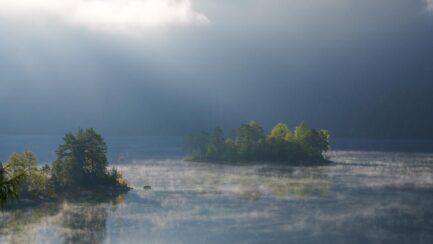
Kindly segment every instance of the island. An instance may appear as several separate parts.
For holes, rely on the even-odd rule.
[[[56,153],[58,158],[51,164],[39,168],[36,155],[30,151],[26,151],[22,153],[13,153],[4,165],[0,161],[0,208],[4,209],[6,204],[10,203],[14,206],[29,206],[47,202],[51,202],[60,201],[66,199],[70,201],[109,198],[128,192],[130,188],[120,172],[114,168],[108,169],[107,150],[107,146],[102,136],[93,129],[80,129],[76,134],[70,133],[65,134],[63,144],[59,145]]]
[[[224,162],[239,163],[268,162],[295,165],[313,165],[329,163],[324,154],[329,148],[330,135],[328,131],[323,129],[319,130],[309,128],[303,121],[292,132],[285,123],[278,123],[271,131],[269,135],[266,135],[263,128],[256,121],[252,121],[241,125],[231,137],[225,137],[222,129],[218,126],[210,132],[202,132],[190,134],[186,139],[185,148],[189,156],[185,157],[187,161],[206,162]]]

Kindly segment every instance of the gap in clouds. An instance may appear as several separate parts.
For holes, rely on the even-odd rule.
[[[192,6],[191,0],[0,0],[0,15],[6,17],[14,19],[31,19],[43,17],[54,18],[62,22],[76,26],[84,27],[91,30],[115,32],[139,32],[158,27],[163,27],[175,25],[205,25],[210,23],[209,19],[203,14],[195,11]]]
[[[433,0],[425,0],[426,4],[427,4],[427,8],[429,11],[433,11]]]

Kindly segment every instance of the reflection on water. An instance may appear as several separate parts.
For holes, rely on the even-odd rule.
[[[0,214],[0,242],[15,243],[144,243],[288,243],[433,243],[433,155],[423,154],[370,153],[348,152],[333,152],[329,155],[336,163],[330,166],[310,167],[305,168],[267,165],[238,166],[192,163],[179,160],[141,160],[132,161],[119,167],[135,189],[121,198],[106,203],[66,203],[42,206],[34,209],[8,212]],[[152,190],[144,190],[143,185],[152,185]]]
[[[106,236],[107,208],[112,204],[104,203],[76,203],[74,204],[66,203],[60,204],[47,204],[36,208],[19,211],[7,212],[2,216],[4,219],[1,224],[2,231],[0,232],[2,236],[1,242],[16,243],[41,243],[54,242],[77,243],[104,243]]]
[[[79,243],[83,242],[96,243],[102,243],[105,239],[107,214],[106,207],[99,205],[74,205],[63,208],[59,217],[59,221],[56,226],[58,229],[63,240],[68,243]]]
[[[297,197],[299,198],[308,196],[313,197],[326,193],[329,187],[329,180],[323,169],[319,167],[303,168],[299,167],[273,166],[266,165],[260,166],[233,166],[210,164],[183,162],[171,161],[147,161],[142,164],[135,162],[135,164],[120,166],[121,171],[126,175],[131,182],[134,188],[140,188],[144,185],[151,185],[153,190],[157,192],[186,192],[206,194],[229,194],[246,199],[252,196],[251,200],[257,199],[263,196],[281,198]]]

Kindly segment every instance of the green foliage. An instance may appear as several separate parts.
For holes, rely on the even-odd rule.
[[[19,191],[20,195],[27,196],[31,196],[44,195],[49,192],[50,187],[49,184],[50,173],[45,169],[40,169],[36,166],[38,165],[36,155],[30,151],[26,151],[20,154],[14,152],[9,158],[7,163],[10,167],[13,174],[19,174],[21,171],[23,174]]]
[[[302,144],[306,139],[311,130],[311,129],[306,126],[304,122],[302,122],[295,128],[294,132],[295,131],[294,135],[294,139],[297,143]]]
[[[246,124],[242,124],[235,135],[235,139],[228,138],[224,139],[223,131],[219,128],[215,128],[212,133],[201,132],[197,134],[189,135],[187,141],[186,148],[190,155],[189,159],[195,161],[257,161],[288,162],[286,163],[311,161],[312,162],[325,160],[323,155],[329,148],[329,144],[330,134],[325,130],[316,130],[308,128],[302,121],[295,129],[293,134],[285,123],[279,123],[272,129],[270,134],[266,136],[262,127],[253,121]]]
[[[36,169],[37,165],[37,158],[35,154],[30,151],[26,151],[21,154],[15,153],[14,153],[9,157],[8,162],[8,163],[13,171],[17,171],[22,170],[27,171]]]
[[[255,143],[256,142],[260,140],[265,138],[265,134],[263,128],[254,121],[252,121],[247,124],[242,124],[238,130],[237,139],[237,143],[246,145]]]
[[[187,137],[185,145],[185,149],[192,157],[200,159],[201,159],[202,156],[204,158],[207,153],[207,150],[209,142],[209,134],[206,132],[198,132],[200,133],[191,134]]]
[[[113,167],[108,172],[108,182],[115,182],[117,186],[124,188],[127,188],[127,182],[124,178],[122,174],[117,169]]]
[[[291,141],[293,137],[292,132],[290,131],[285,123],[278,123],[272,130],[270,135],[269,135],[268,139],[275,140],[282,140]]]
[[[0,210],[3,210],[7,203],[13,199],[17,198],[18,196],[20,186],[21,186],[24,173],[22,172],[17,172],[13,173],[10,165],[6,165],[5,168],[1,162],[0,163]]]
[[[112,189],[116,188],[121,191],[128,189],[127,183],[120,172],[114,168],[107,170],[108,163],[106,155],[107,151],[107,147],[102,137],[93,129],[87,129],[85,130],[79,130],[76,134],[68,133],[65,135],[63,144],[59,145],[57,152],[57,160],[53,162],[52,167],[46,165],[42,167],[38,167],[37,157],[32,151],[26,151],[20,154],[14,153],[10,156],[5,167],[0,162],[0,208],[2,209],[8,201],[19,196],[24,198],[35,199],[55,198],[57,194],[63,195],[64,191],[78,192],[82,189],[96,189],[99,191],[102,189]]]
[[[57,160],[53,162],[51,171],[53,184],[57,190],[62,189],[91,188],[101,186],[117,187],[120,186],[118,181],[119,175],[117,171],[107,171],[108,161],[106,156],[107,150],[107,146],[101,135],[100,135],[93,129],[88,129],[84,130],[80,129],[76,134],[68,133],[64,136],[64,143],[59,146],[57,152]]]

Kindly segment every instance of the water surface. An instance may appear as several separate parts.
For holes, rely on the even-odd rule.
[[[293,167],[262,164],[253,166],[208,164],[184,162],[180,159],[162,159],[128,160],[117,166],[135,189],[129,193],[108,202],[93,202],[67,203],[47,205],[32,209],[7,212],[0,215],[0,242],[21,243],[57,243],[61,242],[78,243],[366,243],[433,243],[433,154],[418,154],[334,151],[329,155],[336,163],[328,166],[312,167]],[[144,190],[143,185],[152,185],[152,191]]]

